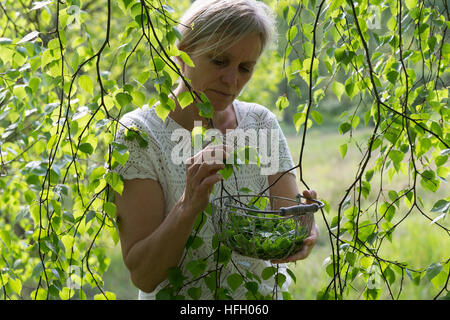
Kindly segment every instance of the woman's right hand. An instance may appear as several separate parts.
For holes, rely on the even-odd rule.
[[[186,186],[182,197],[180,200],[187,213],[195,216],[205,210],[208,204],[210,195],[215,184],[223,179],[222,175],[218,171],[225,168],[225,159],[231,154],[231,147],[223,145],[216,145],[206,147],[190,158],[186,160]]]

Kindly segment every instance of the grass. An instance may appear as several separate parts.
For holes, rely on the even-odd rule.
[[[353,181],[358,168],[358,164],[362,156],[355,143],[365,142],[370,132],[366,130],[355,132],[344,159],[340,154],[339,146],[350,142],[348,136],[342,136],[337,131],[319,130],[310,130],[307,135],[302,162],[303,178],[309,188],[317,191],[320,199],[326,200],[330,206],[330,211],[322,216],[319,211],[316,215],[316,219],[320,232],[319,240],[309,257],[290,266],[295,273],[297,280],[290,288],[293,299],[316,299],[317,292],[328,284],[331,279],[325,272],[324,260],[331,255],[331,244],[324,219],[330,222],[347,189]],[[450,237],[439,228],[432,224],[417,211],[413,211],[394,232],[392,242],[384,241],[378,255],[392,261],[406,262],[413,269],[422,270],[434,262],[444,261],[449,258],[450,246]],[[131,283],[128,270],[124,266],[119,245],[115,247],[111,245],[107,251],[111,260],[111,266],[104,275],[105,289],[116,293],[117,299],[137,299],[137,290]],[[418,286],[406,276],[401,291],[400,299],[432,299],[441,288],[435,288],[427,279],[422,279]],[[448,186],[442,185],[435,194],[425,193],[419,186],[418,190],[423,196],[424,209],[432,219],[438,215],[429,212],[436,200],[448,196]],[[295,133],[295,129],[283,127],[295,163],[298,163],[301,141],[301,137]],[[400,190],[406,186],[405,178],[396,175],[392,181],[388,181],[388,177],[383,177],[383,190]],[[358,277],[346,299],[362,299],[361,293],[364,285],[363,280]],[[404,205],[398,209],[393,222],[399,221],[408,211]],[[389,299],[388,291],[384,288],[380,299]],[[379,183],[374,178],[372,190],[379,188]],[[400,288],[394,284],[393,289],[396,298]],[[440,222],[449,228],[448,219]],[[304,190],[307,186],[299,184],[300,190]],[[373,201],[372,195],[367,201]]]

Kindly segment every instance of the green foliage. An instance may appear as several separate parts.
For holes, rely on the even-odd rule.
[[[115,222],[116,208],[113,202],[114,192],[121,193],[123,189],[123,178],[110,170],[118,164],[124,164],[128,159],[127,147],[113,142],[120,114],[148,103],[152,94],[158,97],[168,96],[168,87],[177,77],[174,63],[168,64],[167,57],[152,56],[145,46],[143,39],[159,35],[160,43],[151,43],[157,47],[172,45],[176,34],[171,23],[167,37],[164,18],[170,7],[129,1],[99,3],[70,0],[63,3],[48,1],[37,2],[27,1],[17,2],[9,0],[1,4],[0,29],[0,141],[1,175],[0,179],[1,275],[0,287],[3,299],[115,299],[115,294],[104,290],[102,275],[109,265],[109,260],[102,245],[106,239],[113,239],[117,244],[118,236]],[[148,13],[159,12],[157,27],[153,30],[143,30],[141,9]],[[147,138],[133,128],[128,128],[126,138],[137,142],[141,146],[148,144]],[[180,55],[183,60],[188,61],[188,56],[172,49],[168,57]],[[150,91],[151,80],[160,85]]]
[[[379,299],[384,290],[391,299],[400,298],[405,274],[419,286],[424,273],[442,272],[442,278],[448,279],[448,272],[436,267],[442,264],[448,266],[450,261],[446,255],[434,264],[420,268],[397,262],[397,258],[382,256],[383,248],[406,218],[417,211],[430,223],[443,230],[448,238],[450,232],[444,221],[448,211],[447,198],[438,200],[430,212],[442,213],[434,219],[430,217],[422,199],[429,193],[437,193],[446,182],[448,171],[445,167],[449,148],[448,109],[449,58],[447,48],[449,11],[445,1],[435,4],[413,1],[302,1],[298,3],[280,0],[278,14],[284,17],[287,28],[303,31],[294,37],[289,36],[284,52],[287,68],[286,81],[293,90],[287,92],[291,102],[302,101],[292,121],[305,142],[308,130],[315,122],[307,123],[310,116],[319,124],[312,112],[328,105],[332,95],[343,108],[337,130],[349,139],[339,146],[338,152],[346,159],[352,147],[357,148],[360,159],[352,182],[346,186],[342,200],[331,210],[332,216],[324,216],[332,251],[327,264],[326,271],[331,280],[316,296],[322,299],[343,299],[350,294],[359,275],[366,283],[361,292],[364,299]],[[372,133],[361,144],[354,139],[355,132],[364,126]],[[435,298],[446,296],[448,283],[441,282]],[[390,187],[397,180],[407,181],[399,190]],[[302,143],[298,167],[302,168],[304,143]],[[306,186],[306,181],[299,181]]]
[[[188,5],[190,1],[135,1],[125,0],[101,2],[75,0],[57,1],[5,0],[0,5],[0,291],[3,299],[115,299],[115,293],[106,290],[102,275],[108,269],[110,261],[102,244],[106,238],[118,242],[113,196],[123,191],[123,178],[109,170],[129,160],[126,146],[113,142],[121,115],[133,109],[160,102],[156,112],[163,120],[176,105],[168,97],[180,74],[175,57],[193,65],[189,57],[173,45],[179,36],[175,21]],[[317,290],[317,297],[323,299],[343,299],[350,295],[353,282],[364,281],[360,298],[379,299],[386,291],[392,299],[400,298],[404,281],[408,279],[419,286],[430,281],[437,292],[433,298],[448,297],[449,257],[445,255],[427,266],[413,266],[396,258],[382,256],[384,243],[391,241],[402,223],[414,213],[419,213],[426,224],[450,234],[446,219],[450,198],[441,197],[426,209],[423,199],[430,194],[438,194],[447,184],[449,145],[449,121],[448,95],[450,47],[448,43],[449,9],[445,1],[382,0],[296,1],[267,1],[277,13],[280,38],[277,51],[265,54],[259,63],[252,82],[241,95],[243,99],[258,102],[285,116],[302,136],[299,164],[300,169],[308,130],[320,126],[326,121],[327,107],[333,101],[341,113],[336,131],[349,139],[339,147],[340,155],[347,160],[353,148],[358,150],[360,158],[352,183],[341,187],[346,191],[339,203],[327,203],[328,215],[322,212],[332,249],[325,271],[330,280],[326,287]],[[224,299],[240,287],[245,288],[247,299],[264,298],[258,290],[261,279],[273,279],[276,289],[286,282],[286,275],[270,266],[259,275],[236,271],[226,278],[224,287],[217,286],[222,265],[232,262],[230,251],[216,239],[212,239],[217,270],[205,270],[204,260],[187,261],[189,275],[175,268],[169,272],[170,286],[158,292],[158,298],[199,298],[202,294],[200,286],[192,285],[185,296],[179,296],[179,289],[193,278],[202,278],[215,298]],[[144,148],[149,140],[136,128],[127,128],[126,137]],[[193,234],[186,247],[192,251],[203,245],[205,240]],[[363,143],[356,143],[353,136],[362,127],[371,131]],[[200,114],[210,118],[212,108],[206,100],[198,105]],[[193,96],[187,93],[180,100],[183,108],[192,101]],[[401,177],[408,181],[400,187],[392,182]],[[231,167],[221,173],[231,176]],[[299,183],[307,186],[302,176]]]
[[[229,224],[222,232],[218,234],[220,240],[237,252],[246,256],[257,257],[264,260],[273,259],[283,259],[299,251],[303,244],[303,240],[309,235],[300,224],[296,228],[296,222],[292,219],[282,219],[274,215],[257,213],[250,213],[248,217],[240,214],[230,216]]]

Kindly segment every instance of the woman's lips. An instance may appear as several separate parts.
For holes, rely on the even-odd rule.
[[[221,91],[213,89],[210,89],[208,90],[216,94],[220,95],[224,97],[230,97],[233,95],[231,94],[225,93]]]

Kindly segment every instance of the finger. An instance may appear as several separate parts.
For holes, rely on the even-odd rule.
[[[272,260],[271,259],[271,263],[275,264],[284,263],[294,262],[300,260],[306,259],[306,258],[309,254],[310,250],[309,250],[307,245],[304,245],[300,251],[284,259]]]
[[[318,237],[318,229],[316,224],[315,224],[311,232],[310,236],[309,236],[305,239],[304,239],[302,248],[296,253],[284,259],[276,260],[271,260],[271,262],[275,264],[280,263],[294,262],[298,260],[302,260],[307,258],[315,245],[317,243]]]
[[[196,171],[201,164],[202,162],[200,157],[199,159],[199,154],[197,154],[192,157],[188,158],[185,162],[186,170],[191,169],[191,171]]]
[[[216,150],[220,150],[222,157],[223,155],[223,160],[224,160],[229,157],[232,152],[233,152],[233,147],[232,147],[228,145],[222,145],[224,144],[216,146],[217,147]]]
[[[312,235],[313,234],[318,238],[320,233],[319,230],[318,225],[315,223],[314,223],[312,231]]]
[[[221,163],[215,164],[211,164],[203,163],[199,168],[196,173],[195,178],[201,180],[210,175],[218,173],[218,171],[223,169],[225,168],[225,164]]]
[[[186,160],[186,170],[188,174],[188,175],[193,176],[197,173],[199,169],[204,162],[203,159],[203,155],[201,151],[194,156]]]
[[[222,144],[218,144],[220,145],[209,145],[204,148],[198,152],[197,153],[196,155],[198,155],[207,150],[215,150],[217,151],[222,150],[223,152],[230,153],[232,152],[232,148],[230,146]]]
[[[191,165],[196,164],[194,165],[199,165],[205,162],[209,164],[216,163],[224,163],[225,159],[229,157],[231,151],[230,147],[223,145],[215,145],[211,146],[208,146],[198,152],[193,157],[188,159]]]
[[[211,193],[212,188],[215,184],[223,179],[223,176],[220,174],[214,174],[212,175],[207,177],[202,180],[199,187],[200,188],[199,191],[207,192],[208,194]]]
[[[315,202],[308,200],[311,199],[316,199],[317,197],[317,193],[313,190],[304,190],[302,193],[305,198],[306,198],[306,202],[307,204],[311,204]]]
[[[218,163],[224,163],[224,162],[229,156],[229,152],[227,152],[226,148],[222,146],[216,147],[212,146],[214,147],[209,147],[202,151],[202,160],[207,163],[209,164]]]
[[[317,243],[319,235],[319,231],[317,225],[318,224],[314,224],[312,229],[311,230],[311,231],[307,238],[304,239],[303,243],[312,247]]]
[[[186,167],[187,167],[193,164],[195,159],[195,157],[190,157],[186,159],[185,162],[184,161]]]
[[[225,164],[209,164],[203,163],[199,168],[191,180],[194,185],[198,185],[202,183],[203,180],[211,176],[218,174],[218,171],[225,168]],[[222,177],[221,173],[219,175]]]
[[[216,151],[215,159],[219,159],[223,161],[221,162],[225,162],[230,156],[233,151],[233,149],[231,146],[225,145],[222,144],[222,145],[211,146],[211,148],[214,148],[215,153]]]
[[[197,161],[195,157],[192,157],[188,159],[185,164],[186,170],[186,178],[189,179],[192,177],[194,177],[198,170],[200,166],[200,163],[196,163],[196,161]]]
[[[275,263],[281,263],[294,262],[298,260],[303,260],[307,258],[311,252],[314,245],[310,245],[307,243],[303,242],[303,246],[302,247],[299,251],[288,257],[284,259],[277,260],[273,260],[270,262]]]
[[[226,158],[228,158],[232,147],[225,145],[216,145],[214,146],[209,146],[202,150],[192,157],[186,160],[186,183],[190,182],[197,186],[208,175],[217,173],[217,171],[222,169],[225,167],[223,163],[224,163]],[[208,161],[204,161],[206,157]]]
[[[314,246],[317,241],[317,237],[314,235],[312,235],[308,237],[303,240],[303,244],[306,246]]]

